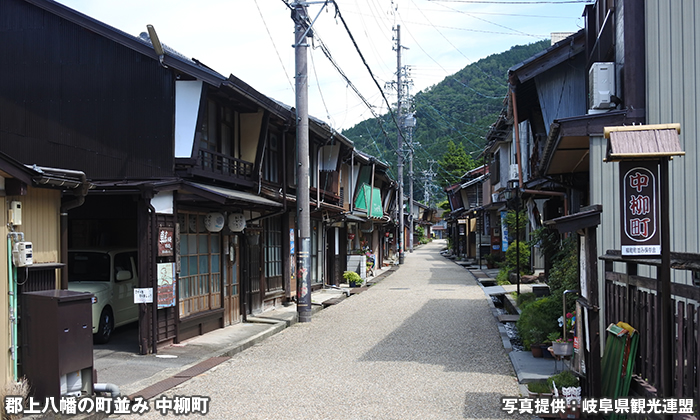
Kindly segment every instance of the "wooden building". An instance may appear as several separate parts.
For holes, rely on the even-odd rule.
[[[65,239],[61,214],[70,207],[80,205],[87,190],[90,186],[84,174],[76,171],[25,165],[0,151],[0,194],[2,201],[0,208],[0,233],[3,239],[0,244],[0,305],[3,309],[0,313],[0,345],[4,350],[0,357],[0,387],[17,379],[22,368],[19,348],[21,344],[19,331],[22,318],[21,294],[25,292],[59,288],[61,282],[63,239]],[[29,252],[32,262],[27,265],[14,260],[13,251],[17,243],[30,243]],[[76,198],[61,202],[64,190]]]
[[[140,304],[139,352],[143,354],[156,351],[159,345],[179,341],[244,320],[246,316],[295,301],[297,285],[295,281],[296,195],[309,193],[311,197],[312,236],[312,281],[316,289],[337,282],[345,267],[346,236],[344,219],[351,210],[355,192],[348,186],[356,186],[353,143],[319,120],[310,119],[311,188],[309,192],[296,191],[295,109],[270,99],[234,76],[225,77],[200,62],[163,46],[147,32],[135,37],[50,0],[1,0],[0,49],[0,149],[17,159],[46,167],[71,168],[86,173],[93,186],[81,206],[66,211],[66,247],[130,247],[138,249],[139,288],[152,288],[155,296],[162,295],[162,303]],[[173,266],[175,289],[158,288],[157,276],[163,266]],[[172,240],[176,247],[168,251],[158,246],[162,240]],[[392,183],[378,176],[377,183],[387,190]],[[72,192],[63,195],[64,204],[72,199]],[[55,262],[67,262],[57,254]]]
[[[695,92],[700,84],[700,58],[697,33],[700,23],[695,2],[688,0],[676,1],[599,0],[583,9],[585,29],[509,70],[511,90],[507,122],[513,131],[514,145],[521,148],[518,176],[521,193],[547,199],[542,209],[543,220],[561,219],[566,214],[575,219],[581,210],[596,206],[600,224],[594,247],[606,262],[595,267],[581,267],[584,282],[596,282],[594,301],[599,303],[596,325],[588,325],[599,338],[601,351],[605,341],[605,329],[610,322],[624,321],[641,330],[639,353],[636,360],[633,390],[645,396],[671,396],[698,400],[697,368],[700,361],[698,343],[699,308],[697,263],[700,241],[697,227],[699,174],[696,168],[700,153],[695,140],[700,132]],[[680,123],[679,143],[686,155],[669,162],[670,173],[669,226],[670,251],[678,253],[671,272],[671,298],[675,314],[672,328],[661,327],[655,308],[660,307],[661,281],[658,258],[651,257],[637,263],[620,259],[621,229],[620,170],[618,164],[605,162],[609,144],[603,133],[607,127],[642,125],[653,126]],[[662,343],[666,350],[658,351],[662,328],[673,329],[671,343]],[[671,380],[658,371],[663,363],[674,367]]]

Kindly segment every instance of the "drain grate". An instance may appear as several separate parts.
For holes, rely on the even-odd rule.
[[[191,378],[200,374],[222,363],[231,357],[212,357],[173,376],[176,378]]]
[[[213,357],[198,363],[198,364],[178,373],[172,377],[161,381],[146,388],[129,396],[130,399],[139,396],[147,400],[152,398],[210,369],[222,363],[231,357]]]
[[[411,290],[408,288],[404,288],[399,287],[395,288],[389,288],[389,290]]]

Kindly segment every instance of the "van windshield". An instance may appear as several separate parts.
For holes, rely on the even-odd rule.
[[[68,259],[69,282],[93,281],[110,282],[110,258],[108,254],[99,252],[69,252]]]

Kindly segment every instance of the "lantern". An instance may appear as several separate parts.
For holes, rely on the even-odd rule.
[[[242,213],[231,213],[228,218],[228,225],[229,229],[233,232],[239,232],[243,231],[246,227],[246,219]]]
[[[218,232],[222,230],[224,226],[224,218],[223,214],[216,212],[209,212],[205,217],[204,222],[206,229],[210,232]]]

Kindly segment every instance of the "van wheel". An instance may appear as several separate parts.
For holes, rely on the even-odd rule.
[[[103,309],[100,317],[97,331],[94,335],[94,340],[96,343],[103,344],[108,342],[112,334],[114,327],[114,323],[112,310],[108,307]]]

